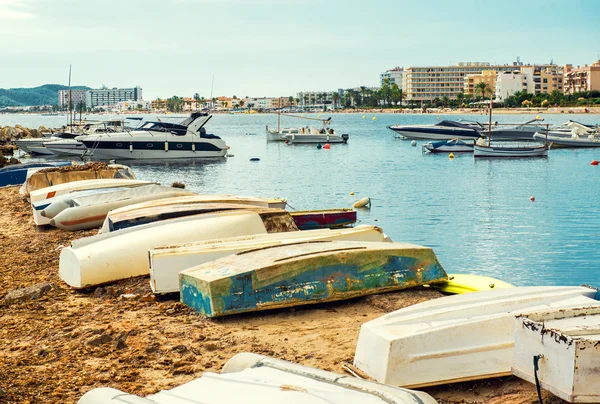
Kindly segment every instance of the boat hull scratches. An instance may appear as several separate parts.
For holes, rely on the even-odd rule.
[[[207,318],[247,312],[329,302],[414,287],[429,283],[442,282],[448,277],[434,255],[425,259],[417,256],[379,256],[375,253],[352,257],[342,252],[335,255],[315,257],[308,262],[302,261],[294,261],[268,267],[208,282],[191,276],[180,274],[181,301]]]

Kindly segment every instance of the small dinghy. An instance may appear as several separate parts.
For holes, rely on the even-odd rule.
[[[149,404],[238,404],[242,402],[249,404],[266,404],[295,403],[318,404],[324,403],[337,404],[437,404],[436,400],[426,393],[388,386],[346,375],[339,374],[250,353],[239,353],[227,362],[220,374],[206,372],[199,378],[177,387],[144,398],[126,393],[113,388],[97,388],[88,392],[81,397],[77,404],[107,404],[126,403]]]
[[[407,307],[362,324],[355,354],[354,365],[379,382],[398,386],[411,387],[436,385],[510,375],[513,355],[515,315],[530,313],[557,308],[600,306],[596,289],[588,287],[517,287],[448,296]]]
[[[316,210],[300,211],[293,211],[291,214],[300,230],[308,230],[329,228],[331,229],[350,226],[356,223],[357,219],[357,212],[352,209],[343,209]]]
[[[179,273],[186,269],[230,255],[253,249],[289,244],[293,244],[305,241],[330,240],[365,241],[384,242],[384,235],[380,228],[373,226],[360,226],[353,228],[332,230],[326,229],[299,231],[269,234],[260,234],[222,239],[217,239],[181,244],[155,247],[149,250],[150,274],[150,283],[154,294],[180,292],[179,279]]]
[[[405,243],[333,241],[312,241],[307,242],[260,248],[235,254],[188,269],[180,273],[181,301],[206,317],[216,317],[240,313],[340,300],[393,290],[397,290],[446,280],[447,276],[431,248]]]
[[[63,249],[60,256],[59,275],[67,284],[76,289],[85,288],[137,276],[148,276],[148,249],[167,244],[184,243],[217,238],[222,238],[271,232],[297,230],[288,212],[277,209],[260,208],[262,211],[250,211],[238,210],[192,216],[142,225],[114,232],[87,237],[72,241],[71,246]]]
[[[600,403],[600,375],[598,368],[600,361],[600,307],[582,307],[576,308],[545,311],[517,317],[515,328],[514,362],[512,368],[513,374],[525,380],[535,384],[537,378],[540,386],[566,401],[573,403]]]
[[[7,166],[0,168],[0,188],[3,187],[23,184],[27,177],[28,170],[35,168],[46,168],[66,166],[71,165],[71,162],[56,162],[52,163],[48,162],[32,162],[30,163],[16,164]]]
[[[83,180],[104,179],[136,179],[133,171],[128,167],[123,165],[99,163],[96,162],[83,165],[74,165],[66,167],[54,167],[39,170],[29,176],[28,177],[21,188],[20,193],[27,196],[33,191],[60,184]]]
[[[41,215],[42,211],[58,198],[62,196],[69,197],[71,193],[86,191],[85,194],[87,195],[109,189],[128,188],[153,184],[153,182],[147,181],[123,179],[101,179],[97,180],[85,180],[66,183],[44,188],[31,192],[30,197],[33,213],[34,223],[39,226],[50,224],[50,219]]]
[[[451,139],[449,140],[445,140],[433,142],[429,142],[422,145],[423,151],[427,151],[431,153],[448,153],[469,152],[473,152],[474,145],[474,141],[466,141],[458,139]]]
[[[281,206],[277,200],[271,200],[249,197],[234,197],[214,195],[196,195],[181,197],[167,198],[156,201],[126,206],[109,212],[102,226],[101,233],[105,233],[152,222],[214,211],[239,209],[270,208]],[[281,200],[285,206],[285,200]]]
[[[101,227],[109,211],[125,206],[142,202],[158,200],[164,198],[183,196],[193,194],[192,192],[172,187],[151,184],[130,188],[121,188],[111,189],[89,195],[72,195],[60,199],[41,211],[41,215],[51,219],[50,224],[55,227],[70,231],[80,230]]]

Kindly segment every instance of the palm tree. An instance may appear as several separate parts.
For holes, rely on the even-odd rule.
[[[336,108],[338,107],[339,97],[340,99],[338,92],[332,92],[332,97],[334,105],[334,108]]]
[[[487,93],[491,95],[493,91],[490,86],[490,85],[484,82],[479,82],[475,87],[475,94],[481,94],[481,98],[485,98]]]

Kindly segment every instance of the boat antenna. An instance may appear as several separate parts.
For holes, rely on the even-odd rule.
[[[277,132],[280,133],[281,131],[280,119],[281,117],[281,97],[279,97],[278,102],[278,123]]]

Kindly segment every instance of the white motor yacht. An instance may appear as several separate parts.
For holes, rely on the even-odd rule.
[[[131,131],[80,136],[76,139],[84,144],[87,149],[98,159],[176,159],[215,158],[227,156],[227,146],[221,138],[212,134],[207,134],[204,126],[213,116],[205,113],[195,112],[179,124],[160,122],[146,122],[136,129]]]

